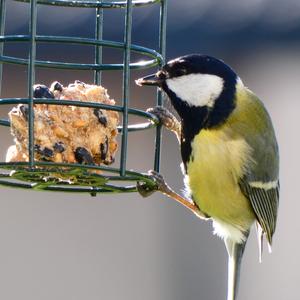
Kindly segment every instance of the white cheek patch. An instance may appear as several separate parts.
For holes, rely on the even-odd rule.
[[[204,106],[213,107],[216,99],[219,97],[223,89],[224,81],[221,77],[215,75],[205,74],[190,74],[188,75],[184,75],[176,78],[168,79],[166,81],[168,88],[172,91],[181,99],[187,102],[191,106]]]

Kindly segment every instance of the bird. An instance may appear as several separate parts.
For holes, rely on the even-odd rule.
[[[179,120],[170,112],[163,107],[152,108],[147,111],[156,115],[163,125],[176,133],[179,141],[182,160],[182,167],[185,185],[189,196],[182,196],[173,191],[166,182],[162,175],[152,171],[151,173],[159,183],[158,188],[161,192],[178,201],[191,210],[199,217],[206,220],[212,220],[214,232],[224,240],[228,255],[228,277],[227,300],[236,300],[240,275],[240,270],[242,258],[251,227],[256,224],[259,247],[259,256],[261,261],[262,248],[264,237],[271,248],[273,235],[275,231],[279,201],[279,151],[275,133],[271,118],[263,103],[251,90],[246,87],[235,71],[222,60],[206,55],[196,53],[183,56],[170,60],[155,73],[136,80],[136,84],[142,86],[155,86],[165,92],[178,115]]]

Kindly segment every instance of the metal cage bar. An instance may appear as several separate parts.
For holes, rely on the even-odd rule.
[[[29,164],[32,169],[34,166],[34,119],[33,86],[35,83],[35,72],[36,50],[36,37],[37,15],[37,5],[36,0],[31,0],[30,7],[30,22],[29,26],[30,44],[29,58],[28,73],[28,87],[29,109],[29,121],[28,125],[29,125],[28,129],[29,135],[29,148],[28,146],[29,154]]]
[[[99,46],[115,48],[124,49],[124,43],[120,42],[110,41],[105,40],[97,41],[93,39],[63,36],[46,36],[36,35],[36,42],[54,43],[71,44]],[[123,70],[123,64],[88,64],[72,63],[60,62],[46,61],[36,60],[35,66],[38,67],[61,69],[91,70],[93,71],[98,70]],[[132,44],[131,47],[131,51],[139,53],[151,58],[153,59],[143,62],[130,63],[130,69],[143,69],[159,65],[163,60],[161,54],[156,51],[152,49]],[[26,35],[10,35],[6,36],[0,36],[0,43],[7,42],[23,42],[30,41],[30,36]],[[0,61],[6,63],[21,65],[28,65],[28,60],[20,58],[8,56],[0,56]]]
[[[154,160],[154,169],[159,171],[160,157],[161,131],[157,117],[141,110],[131,108],[129,104],[130,96],[130,72],[134,69],[144,69],[156,66],[160,66],[164,63],[166,46],[166,26],[167,0],[131,0],[106,2],[102,0],[15,0],[30,3],[29,35],[5,35],[5,10],[6,0],[1,0],[0,22],[0,85],[2,81],[2,64],[7,63],[28,66],[28,98],[12,98],[0,99],[0,105],[15,104],[23,103],[28,105],[29,109],[28,131],[29,137],[29,162],[14,162],[8,163],[0,162],[0,184],[17,188],[66,192],[85,192],[93,194],[100,193],[109,193],[132,192],[136,191],[136,185],[127,183],[141,181],[145,182],[149,187],[156,184],[150,176],[137,172],[130,171],[126,168],[128,136],[130,132],[156,127],[156,134]],[[69,105],[81,107],[98,108],[120,112],[123,116],[122,126],[117,127],[121,135],[120,167],[115,167],[35,161],[34,156],[34,104],[63,105]],[[78,70],[88,70],[93,71],[95,84],[100,84],[103,70],[123,70],[122,95],[122,104],[113,106],[92,102],[84,102],[73,100],[42,99],[33,97],[33,86],[35,82],[35,68],[48,68]],[[43,36],[37,34],[37,5],[49,5],[70,7],[95,8],[95,34],[93,39],[80,37],[58,36]],[[159,35],[159,42],[158,51],[131,43],[132,21],[133,8],[154,4],[160,4]],[[85,45],[94,47],[94,63],[90,64],[36,60],[36,47],[39,42],[48,43]],[[124,42],[103,40],[104,9],[124,9],[125,16],[124,37]],[[13,42],[28,42],[30,47],[28,59],[4,55],[4,44]],[[123,63],[103,64],[102,51],[103,47],[110,47],[119,49],[123,51]],[[148,122],[131,125],[128,124],[129,113],[148,119]],[[131,51],[147,56],[148,60],[141,62],[131,62]],[[76,178],[72,185],[63,180],[59,181],[51,174],[60,174],[62,178],[69,176]],[[162,105],[164,96],[158,91],[156,103]],[[0,126],[10,126],[9,120],[0,119]],[[101,175],[89,172],[94,170],[104,171]],[[43,178],[48,178],[47,183]],[[118,181],[125,183],[120,185]],[[8,170],[6,173],[1,170]]]
[[[0,0],[0,5],[1,3],[0,10],[0,35],[3,36],[5,32],[5,25],[6,7],[6,0]],[[0,64],[0,94],[1,96],[2,86],[2,82],[3,66],[4,65]],[[4,48],[4,43],[0,43],[0,55],[3,56]]]
[[[121,154],[120,171],[120,175],[123,176],[125,175],[126,165],[127,153],[128,131],[128,113],[129,101],[130,71],[129,67],[130,59],[130,51],[131,39],[132,17],[132,0],[127,0],[127,4],[125,16],[125,24],[124,43],[125,47],[123,63],[124,64],[123,75],[123,105],[123,124],[122,137]]]
[[[164,59],[165,59],[166,55],[166,36],[167,14],[167,0],[163,0],[161,3],[160,12],[159,36],[159,51]],[[154,170],[158,172],[160,171],[160,167],[161,147],[161,140],[162,134],[160,125],[158,125],[156,129],[155,153],[154,164]],[[163,103],[163,94],[161,90],[157,90],[157,105],[162,107]],[[164,64],[164,60],[162,60],[159,65],[161,66]]]
[[[98,8],[100,7],[96,8],[96,15],[95,34],[95,38],[97,41],[101,41],[103,38],[103,25],[104,17],[103,8]],[[102,64],[102,46],[98,45],[95,48],[95,64],[98,65]],[[101,75],[102,75],[100,70],[95,70],[94,73],[94,83],[98,85],[102,84],[101,83]],[[102,1],[103,0],[100,0],[100,4]]]
[[[126,8],[127,2],[127,0],[123,1],[113,1],[107,2],[109,1],[89,0],[37,0],[37,3],[40,4],[56,6],[71,7],[78,7],[99,8],[111,9],[118,8]],[[161,2],[162,0],[133,0],[132,3],[133,7],[138,7],[145,6]],[[16,0],[14,1],[23,2],[30,2],[30,0]]]

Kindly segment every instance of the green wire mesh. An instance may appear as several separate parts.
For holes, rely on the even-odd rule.
[[[165,57],[166,39],[166,18],[167,0],[139,0],[113,1],[109,2],[98,0],[16,0],[20,2],[28,2],[30,10],[29,35],[5,35],[6,0],[0,0],[1,5],[0,10],[0,92],[1,94],[3,63],[28,66],[28,73],[27,98],[0,98],[0,105],[17,104],[27,104],[29,115],[28,119],[29,137],[29,162],[0,162],[0,185],[19,188],[49,191],[90,193],[94,195],[100,193],[133,192],[137,191],[136,182],[143,182],[150,189],[155,189],[155,183],[151,177],[142,173],[130,171],[126,168],[128,136],[130,132],[156,127],[156,132],[154,162],[154,170],[159,171],[161,139],[161,129],[155,116],[141,110],[129,108],[130,88],[130,74],[133,69],[139,70],[162,65]],[[47,162],[35,161],[34,156],[34,104],[67,105],[95,108],[118,111],[123,116],[121,125],[118,129],[121,135],[120,163],[118,168],[114,167]],[[101,84],[101,75],[103,71],[112,70],[122,70],[123,74],[122,93],[122,106],[113,106],[91,102],[87,102],[33,98],[33,86],[35,82],[35,68],[45,68],[79,70],[91,70],[94,74],[94,84]],[[94,39],[87,38],[63,36],[49,36],[37,35],[37,5],[44,5],[85,8],[94,8],[96,23]],[[160,5],[159,39],[158,51],[131,43],[132,21],[133,7]],[[41,42],[46,43],[82,45],[87,45],[95,47],[94,64],[87,64],[36,60],[36,45]],[[125,11],[124,42],[103,40],[103,13],[105,9],[121,9]],[[29,59],[26,59],[4,55],[4,44],[15,42],[26,42],[30,44]],[[102,47],[117,48],[123,50],[123,62],[118,64],[102,64]],[[136,115],[149,120],[144,123],[129,126],[128,115]],[[130,58],[132,51],[144,55],[148,59],[141,62],[131,62]],[[156,105],[162,105],[163,97],[159,90],[157,94]],[[9,129],[10,124],[8,120],[0,119],[0,125]],[[100,175],[96,171],[102,170]]]

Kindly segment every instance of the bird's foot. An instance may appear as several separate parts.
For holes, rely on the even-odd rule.
[[[157,172],[153,170],[150,170],[148,173],[152,179],[156,182],[157,188],[157,190],[163,193],[168,194],[168,192],[172,191],[171,189],[165,181],[163,176]]]
[[[161,106],[159,106],[152,108],[148,108],[147,111],[148,112],[156,116],[159,120],[161,124],[169,130],[174,132],[179,138],[181,134],[181,124],[177,119],[170,111],[165,108]]]
[[[137,189],[140,194],[144,197],[148,197],[152,195],[154,192],[159,191],[165,194],[170,190],[169,186],[166,183],[162,175],[157,172],[153,170],[149,170],[148,174],[154,182],[156,184],[151,186],[143,182],[138,182],[137,185]]]
[[[148,174],[154,181],[156,183],[155,188],[151,187],[149,187],[144,183],[138,183],[137,188],[138,192],[144,197],[148,197],[156,191],[158,191],[178,202],[187,208],[195,214],[200,218],[205,220],[209,218],[207,216],[199,210],[198,206],[191,200],[183,197],[171,189],[164,179],[162,175],[155,171],[152,170],[148,172]]]

